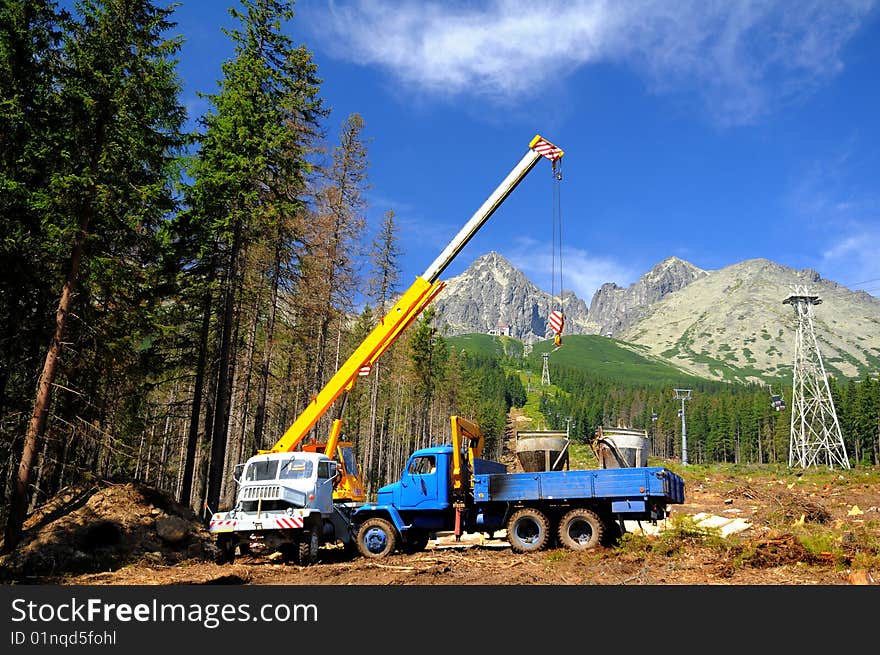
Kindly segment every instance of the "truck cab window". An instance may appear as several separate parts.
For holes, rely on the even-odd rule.
[[[335,477],[337,471],[335,462],[325,461],[318,461],[318,479],[330,479]]]
[[[343,447],[338,449],[338,454],[340,454],[344,464],[344,469],[348,475],[356,476],[359,475],[357,463],[354,452],[352,447]]]
[[[298,459],[294,457],[288,460],[282,464],[279,474],[279,479],[307,479],[311,477],[313,469],[313,462],[310,460]]]
[[[265,460],[263,461],[257,461],[250,464],[247,469],[245,479],[247,481],[256,481],[275,480],[278,468],[278,460]]]
[[[409,473],[414,475],[423,474],[430,474],[435,472],[436,468],[435,456],[430,455],[428,456],[419,456],[412,459],[409,469]]]

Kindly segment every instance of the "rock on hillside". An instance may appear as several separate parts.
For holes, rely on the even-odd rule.
[[[594,294],[589,310],[590,321],[597,325],[600,334],[615,336],[624,331],[645,315],[651,305],[661,300],[668,295],[685,287],[694,281],[706,275],[706,271],[676,257],[669,257],[656,265],[626,289],[612,283],[606,283]]]
[[[493,333],[497,330],[528,343],[547,338],[547,317],[557,304],[549,294],[539,289],[505,258],[496,252],[491,252],[476,259],[463,273],[448,280],[445,288],[434,302],[440,324],[447,323],[450,335],[473,333]],[[566,317],[565,333],[574,334],[595,330],[587,330],[587,304],[569,291],[563,291],[563,306]]]
[[[880,300],[863,292],[854,292],[834,282],[822,279],[817,272],[809,269],[798,271],[764,259],[751,259],[700,276],[691,283],[668,295],[648,308],[643,317],[618,336],[697,375],[718,379],[756,380],[760,377],[790,376],[794,350],[796,322],[793,307],[782,303],[796,285],[805,285],[823,301],[814,308],[814,322],[821,354],[829,375],[858,376],[863,370],[880,370]]]

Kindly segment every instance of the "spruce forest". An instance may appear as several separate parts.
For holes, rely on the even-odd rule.
[[[50,0],[8,0],[0,9],[0,453],[6,550],[15,546],[28,512],[64,487],[98,479],[148,481],[204,514],[228,506],[236,491],[231,469],[256,451],[272,445],[412,281],[401,278],[395,208],[377,208],[384,218],[376,226],[366,222],[371,140],[376,138],[360,115],[334,116],[322,99],[320,73],[307,46],[293,44],[280,27],[294,16],[292,3],[279,0],[243,0],[230,10],[238,25],[226,34],[235,46],[203,116],[188,117],[181,103],[173,9],[145,0],[90,0],[67,12]],[[411,450],[447,439],[450,414],[465,415],[482,425],[492,456],[499,454],[509,409],[526,405],[525,360],[454,349],[430,306],[354,388],[345,407],[345,437],[354,442],[369,494],[398,475]],[[588,443],[599,426],[623,424],[650,430],[656,457],[680,455],[681,425],[670,385],[621,383],[572,369],[555,369],[553,390],[538,390],[539,411],[551,429],[571,429],[573,438]],[[693,462],[783,462],[788,455],[790,410],[774,411],[765,388],[707,382],[694,386],[694,399],[687,405],[689,454]],[[880,464],[880,382],[866,379],[831,381],[847,449],[853,463]],[[314,440],[326,440],[330,414],[313,428]]]

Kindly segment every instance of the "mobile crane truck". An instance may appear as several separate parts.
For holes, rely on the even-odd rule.
[[[445,285],[438,277],[542,157],[553,162],[554,171],[563,151],[539,135],[533,138],[524,156],[425,271],[419,276],[269,450],[262,450],[235,469],[235,480],[239,487],[234,508],[211,515],[209,531],[217,536],[218,562],[232,562],[237,552],[280,550],[284,561],[307,565],[317,562],[320,545],[339,542],[367,557],[383,557],[398,548],[416,551],[426,546],[430,532],[453,526],[457,537],[464,531],[492,532],[505,524],[513,549],[523,552],[549,544],[549,527],[563,508],[570,507],[563,520],[571,537],[565,545],[594,547],[599,541],[586,533],[604,535],[613,515],[655,520],[666,515],[666,503],[683,502],[683,481],[669,470],[637,469],[636,478],[613,471],[545,472],[530,480],[510,473],[500,464],[481,459],[483,437],[475,423],[453,416],[453,445],[418,451],[412,455],[400,480],[379,490],[376,504],[367,504],[351,441],[341,441],[344,402],[359,376],[364,375],[413,320],[431,303]],[[336,403],[337,409],[326,443],[303,443],[315,424]],[[557,311],[554,323],[558,341],[563,319]],[[439,468],[433,473],[420,471],[431,460]],[[467,437],[471,443],[466,450],[462,440]]]
[[[575,550],[587,550],[608,543],[621,534],[624,519],[654,522],[667,517],[669,504],[684,503],[684,480],[666,467],[641,467],[587,470],[557,470],[509,474],[503,464],[482,459],[483,436],[478,426],[460,417],[452,416],[452,443],[418,450],[411,455],[399,480],[378,490],[376,502],[362,505],[354,513],[357,548],[364,557],[381,558],[399,549],[410,550],[425,548],[431,532],[454,532],[457,540],[463,532],[492,534],[502,529],[506,529],[508,542],[516,553],[532,552],[556,544]]]

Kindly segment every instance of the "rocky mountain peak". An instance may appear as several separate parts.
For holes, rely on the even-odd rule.
[[[626,329],[641,318],[649,306],[670,294],[681,289],[697,279],[706,275],[706,271],[682,259],[673,256],[665,259],[654,266],[634,283],[627,288],[623,288],[614,283],[603,284],[593,297],[589,310],[590,321],[598,325],[601,334],[616,334]]]
[[[821,276],[815,269],[806,268],[799,270],[798,275],[811,283],[816,283],[822,280]]]
[[[699,375],[716,379],[755,381],[761,376],[789,376],[794,355],[796,320],[790,307],[782,302],[796,286],[805,286],[822,299],[822,304],[816,307],[813,320],[825,367],[832,376],[858,376],[862,371],[874,368],[880,345],[880,301],[823,278],[813,269],[798,270],[756,257],[708,273],[650,307],[639,321],[631,325],[619,338],[649,349],[655,355],[669,359],[675,365]]]
[[[494,250],[477,258],[459,278],[478,278],[484,281],[494,280],[498,283],[504,285],[515,279],[519,282],[531,284],[522,272],[504,257]]]
[[[558,307],[559,301],[537,287],[518,269],[499,253],[490,252],[479,257],[461,274],[447,280],[446,287],[435,302],[438,314],[452,335],[477,332],[502,334],[515,337],[528,343],[547,338],[549,313]],[[587,332],[587,304],[570,291],[565,291],[561,295],[566,321],[565,333],[571,334]]]
[[[793,355],[794,323],[791,308],[781,302],[795,285],[805,285],[824,299],[815,312],[815,326],[823,346],[823,360],[831,375],[857,375],[867,367],[875,367],[880,347],[880,299],[863,291],[854,292],[821,276],[814,269],[793,269],[763,258],[746,260],[709,272],[675,256],[659,262],[627,288],[610,281],[599,287],[589,306],[570,289],[553,298],[528,280],[511,262],[495,251],[477,258],[461,275],[449,279],[435,302],[441,326],[445,322],[450,334],[481,333],[509,335],[528,343],[549,338],[548,317],[551,310],[563,308],[566,318],[564,334],[604,334],[638,346],[682,369],[712,379],[755,381],[759,375],[789,375]]]

